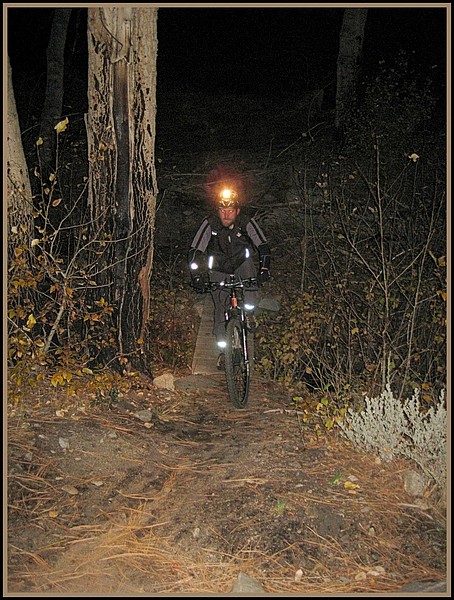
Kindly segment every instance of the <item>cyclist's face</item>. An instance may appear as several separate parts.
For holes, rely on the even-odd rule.
[[[220,208],[218,211],[219,216],[224,227],[228,227],[233,224],[239,213],[241,209],[235,208]]]

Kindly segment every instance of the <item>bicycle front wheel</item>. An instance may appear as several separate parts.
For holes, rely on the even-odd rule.
[[[233,318],[228,322],[226,330],[227,346],[225,352],[225,369],[228,392],[233,405],[237,408],[245,408],[248,399],[251,369],[251,363],[246,357],[243,342],[243,331],[241,322],[238,318]]]

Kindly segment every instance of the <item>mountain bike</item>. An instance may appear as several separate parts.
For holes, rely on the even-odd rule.
[[[247,312],[244,307],[244,288],[248,287],[258,289],[259,285],[257,278],[242,279],[238,276],[231,275],[223,281],[218,283],[212,282],[206,284],[206,290],[224,289],[230,291],[230,300],[225,315],[226,330],[225,371],[227,386],[230,399],[236,408],[244,408],[247,404],[254,357],[253,336],[249,330],[247,320]]]

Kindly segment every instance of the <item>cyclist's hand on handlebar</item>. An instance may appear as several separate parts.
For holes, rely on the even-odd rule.
[[[263,268],[262,268],[259,273],[259,281],[261,285],[270,279],[270,273],[269,269]]]
[[[209,282],[208,275],[206,274],[200,274],[198,275],[193,275],[191,279],[191,285],[195,290],[195,291],[199,293],[203,293],[207,291],[207,289]]]

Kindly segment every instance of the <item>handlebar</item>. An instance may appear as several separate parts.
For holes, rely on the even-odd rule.
[[[242,279],[240,276],[232,276],[227,277],[224,281],[218,282],[206,282],[204,285],[206,292],[213,291],[217,289],[241,288],[260,287],[260,281],[256,278],[252,278]]]

